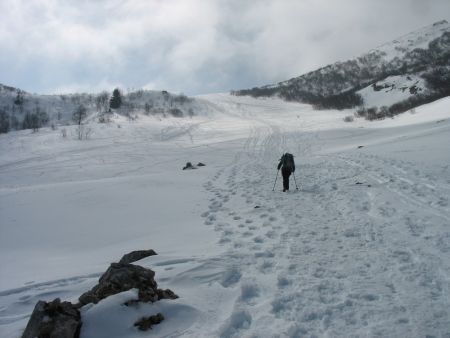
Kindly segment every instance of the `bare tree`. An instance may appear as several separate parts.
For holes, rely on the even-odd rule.
[[[80,104],[73,113],[72,116],[72,117],[73,120],[76,124],[81,125],[83,120],[87,115],[87,110],[85,106],[81,104]]]
[[[145,114],[148,115],[149,115],[150,112],[153,107],[153,103],[154,102],[150,101],[146,103],[145,104],[144,108],[145,110]]]
[[[17,95],[14,101],[14,105],[17,106],[18,106],[19,110],[22,114],[23,110],[24,100],[24,92],[20,90],[17,93]]]
[[[0,110],[0,133],[6,133],[9,131],[10,127],[9,115],[8,115],[6,111],[2,110]]]
[[[97,112],[107,112],[109,107],[109,93],[105,91],[103,91],[97,96],[95,100]]]
[[[79,124],[76,130],[78,140],[83,140],[83,139],[87,140],[90,136],[92,133],[92,129],[89,127],[85,125],[81,124],[80,126]]]

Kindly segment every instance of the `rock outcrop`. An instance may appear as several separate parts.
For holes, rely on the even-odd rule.
[[[79,301],[83,305],[91,303],[97,303],[101,300],[111,295],[112,295],[135,288],[138,289],[139,301],[148,302],[153,302],[165,298],[172,299],[179,298],[170,290],[158,290],[156,281],[154,279],[155,273],[151,270],[132,264],[112,263],[106,272],[99,278],[99,283],[90,290],[79,297]]]
[[[120,263],[124,264],[131,263],[138,261],[142,259],[150,256],[157,255],[157,254],[154,250],[150,249],[151,250],[136,250],[124,255],[119,262]]]
[[[80,334],[81,322],[81,316],[79,311],[76,306],[69,302],[61,302],[59,297],[51,302],[39,301],[36,305],[25,330],[21,338],[49,337],[50,338],[78,338]]]
[[[185,166],[182,170],[191,169],[197,169],[197,167],[193,166],[191,162],[187,162]]]
[[[79,303],[75,305],[69,302],[61,302],[59,297],[51,302],[40,301],[37,303],[24,332],[21,338],[79,338],[82,323],[79,308],[87,304],[93,303],[96,304],[101,300],[113,295],[132,289],[138,289],[138,299],[133,299],[124,304],[130,306],[134,305],[140,302],[152,303],[161,299],[175,299],[179,297],[172,291],[168,289],[159,289],[155,280],[154,281],[155,272],[151,270],[131,263],[146,257],[157,254],[152,250],[137,250],[129,253],[123,256],[119,263],[112,263],[105,273],[99,278],[99,283],[90,290],[86,292],[79,297]],[[164,320],[164,316],[159,313],[149,317],[142,318],[134,324],[141,330],[147,330]]]

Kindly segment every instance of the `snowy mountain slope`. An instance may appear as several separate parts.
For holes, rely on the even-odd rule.
[[[395,118],[371,123],[360,119],[351,124],[343,122],[344,111],[314,111],[308,105],[274,99],[256,99],[226,95],[210,95],[201,97],[217,109],[214,116],[196,116],[191,119],[144,117],[137,123],[120,116],[109,124],[91,124],[95,129],[91,139],[81,142],[72,137],[62,139],[58,131],[45,128],[38,133],[22,131],[0,136],[0,336],[19,337],[36,300],[59,297],[73,301],[84,291],[92,287],[110,262],[135,249],[152,248],[159,254],[136,263],[155,270],[157,282],[181,295],[179,299],[131,309],[121,306],[124,300],[135,297],[133,290],[82,309],[83,322],[81,337],[132,337],[143,336],[131,326],[138,317],[160,311],[167,318],[145,336],[199,337],[397,336],[402,337],[445,336],[449,334],[450,252],[450,156],[447,148],[450,138],[450,100],[445,98]],[[296,155],[298,191],[280,192],[280,179],[272,193],[277,161],[285,150]],[[180,169],[188,161],[206,163],[206,167],[188,172]]]
[[[277,95],[287,100],[299,101],[313,104],[318,108],[335,108],[339,109],[356,107],[362,105],[380,107],[387,103],[391,104],[405,102],[404,107],[392,107],[393,115],[434,100],[449,95],[450,65],[450,24],[444,20],[418,30],[372,50],[365,54],[350,60],[333,64],[277,84],[232,92],[237,95],[250,95],[256,97]],[[388,81],[392,77],[400,77],[404,79],[410,77],[419,78],[423,83],[422,90],[413,92],[414,100],[408,101],[406,96],[384,95],[380,102],[374,101],[372,97],[366,101],[367,97],[358,95],[362,89],[365,95],[372,86],[378,82]],[[408,86],[409,79],[400,84],[399,89]]]
[[[449,31],[449,23],[445,20],[443,20],[422,28],[416,31],[409,33],[390,42],[377,47],[368,53],[376,53],[382,55],[386,61],[390,61],[396,58],[401,58],[415,49],[427,49],[430,41],[437,39],[445,33]]]
[[[381,81],[377,82],[356,92],[363,98],[364,104],[368,107],[374,107],[391,106],[396,103],[409,99],[418,93],[427,92],[426,81],[420,77],[413,75],[408,75],[404,76],[390,76]]]

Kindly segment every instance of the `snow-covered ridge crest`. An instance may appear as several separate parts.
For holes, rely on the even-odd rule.
[[[383,53],[386,60],[403,56],[407,52],[416,48],[427,49],[430,42],[436,39],[446,32],[450,31],[450,25],[446,20],[442,20],[431,25],[426,26],[420,29],[397,38],[391,42],[383,44],[368,52],[371,53]]]

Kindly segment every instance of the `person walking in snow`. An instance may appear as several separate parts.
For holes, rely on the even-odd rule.
[[[289,189],[289,178],[291,174],[291,173],[295,172],[295,166],[294,157],[293,155],[289,153],[285,153],[281,158],[277,168],[279,171],[281,167],[281,169],[283,180],[283,192],[288,191]]]

